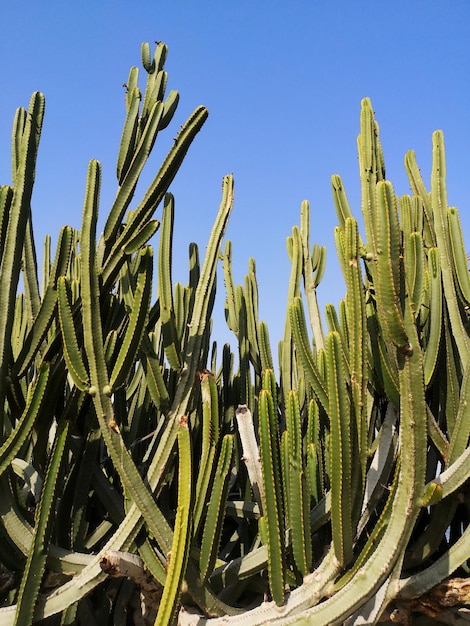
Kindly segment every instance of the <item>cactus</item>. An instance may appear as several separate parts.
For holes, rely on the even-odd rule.
[[[439,594],[453,590],[458,606],[467,599],[461,577],[469,557],[465,502],[470,471],[468,334],[469,274],[458,210],[447,206],[443,134],[434,133],[431,190],[427,191],[412,151],[404,159],[413,195],[398,198],[385,175],[384,157],[371,101],[362,100],[358,142],[364,239],[338,174],[331,181],[338,222],[334,239],[347,290],[338,308],[326,305],[326,333],[317,299],[326,260],[325,248],[310,244],[310,206],[306,200],[286,245],[292,268],[287,294],[285,332],[279,344],[279,372],[276,378],[267,323],[259,319],[258,299],[262,296],[252,258],[243,285],[235,285],[232,272],[233,244],[223,241],[233,203],[233,176],[223,178],[221,200],[203,260],[195,244],[190,245],[187,285],[172,283],[173,226],[176,201],[168,189],[208,112],[198,106],[182,126],[149,187],[140,200],[133,196],[158,134],[170,124],[180,100],[175,90],[167,94],[166,45],[159,43],[153,54],[148,43],[140,51],[147,85],[140,91],[138,68],[130,68],[125,97],[126,112],[117,161],[117,191],[100,238],[96,236],[102,168],[97,160],[89,163],[81,229],[62,228],[52,266],[49,237],[44,244],[42,276],[38,274],[31,210],[35,165],[44,112],[44,96],[34,93],[28,111],[19,108],[13,124],[12,185],[0,187],[0,284],[4,295],[0,309],[0,398],[4,409],[0,422],[0,562],[6,594],[0,613],[1,624],[84,623],[91,610],[99,624],[125,623],[131,606],[138,624],[330,624],[379,623],[393,614],[429,613],[431,604],[449,620]],[[218,262],[222,261],[226,289],[225,318],[234,335],[238,361],[229,345],[210,344]],[[149,242],[159,236],[157,255]]]

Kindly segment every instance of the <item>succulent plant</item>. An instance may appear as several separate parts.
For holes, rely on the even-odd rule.
[[[146,88],[139,90],[139,70],[131,68],[126,88],[126,114],[117,163],[117,192],[100,237],[96,234],[101,180],[100,162],[89,163],[81,229],[62,227],[53,263],[47,237],[39,276],[31,217],[32,194],[44,109],[44,95],[33,93],[28,111],[18,109],[13,126],[12,185],[0,187],[0,401],[4,408],[0,418],[0,583],[2,624],[173,624],[360,624],[401,619],[404,624],[419,612],[450,624],[467,600],[469,437],[469,334],[470,278],[458,210],[447,203],[443,133],[434,132],[431,189],[426,189],[412,151],[404,159],[413,195],[398,198],[386,176],[378,126],[369,99],[362,100],[358,141],[364,237],[351,210],[340,176],[331,177],[338,222],[334,239],[345,282],[345,295],[337,307],[329,304],[322,316],[316,294],[325,269],[326,248],[310,244],[310,208],[305,201],[287,243],[291,266],[284,336],[279,342],[277,376],[266,322],[259,321],[256,265],[251,258],[243,286],[233,284],[231,241],[223,242],[233,203],[233,177],[223,178],[222,198],[202,262],[196,244],[190,244],[187,285],[172,281],[172,249],[175,200],[168,190],[191,144],[207,118],[207,109],[198,106],[181,128],[154,179],[140,200],[135,198],[136,186],[158,134],[170,124],[178,103],[177,91],[167,93],[166,46],[159,42],[152,56],[149,44],[141,45]],[[225,316],[238,350],[213,342],[211,322],[220,260],[226,287]]]

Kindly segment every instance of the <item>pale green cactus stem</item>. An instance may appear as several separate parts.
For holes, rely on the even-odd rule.
[[[126,257],[125,249],[129,242],[135,235],[136,231],[146,224],[163,198],[176,174],[193,140],[207,119],[208,111],[203,107],[198,107],[181,128],[172,147],[169,151],[154,179],[143,198],[124,226],[120,235],[117,234],[120,227],[122,216],[127,206],[117,208],[115,214],[111,212],[105,229],[104,238],[108,243],[109,253],[104,253],[100,249],[99,260],[103,253],[103,278],[104,288],[108,288],[114,281]],[[131,184],[126,196],[124,204],[130,202],[135,186],[140,175],[139,171]],[[144,154],[138,158],[141,170],[149,154]],[[116,239],[112,237],[116,232]]]
[[[347,392],[342,365],[341,349],[339,335],[334,332],[329,332],[326,339],[327,379],[329,398],[328,412],[330,420],[331,442],[329,475],[331,484],[331,513],[333,544],[336,557],[341,566],[347,565],[352,556],[353,539],[352,500],[352,492],[348,489],[344,489],[344,485],[352,485],[352,441],[350,401]]]
[[[13,195],[6,194],[7,198],[11,199],[5,238],[2,248],[2,253],[0,265],[0,291],[2,295],[0,307],[0,405],[3,406],[6,390],[6,383],[9,374],[8,369],[11,364],[11,332],[13,324],[17,288],[20,274],[23,245],[31,210],[30,206],[35,174],[36,160],[44,114],[45,102],[43,94],[36,91],[31,98],[27,114],[23,111],[17,116],[18,126],[13,136]],[[0,421],[3,425],[3,412]],[[4,211],[4,220],[6,216]]]
[[[20,352],[13,366],[12,371],[13,376],[21,378],[31,366],[38,353],[45,352],[43,343],[52,325],[56,309],[57,299],[57,284],[59,277],[66,274],[70,263],[73,237],[73,230],[69,227],[64,227],[60,233],[55,259],[52,267],[49,273],[49,279],[47,287],[42,299],[41,305],[35,320],[27,336]]]
[[[298,394],[293,389],[288,396],[286,421],[287,429],[287,458],[285,464],[286,470],[283,476],[284,490],[286,497],[286,509],[288,513],[288,524],[291,530],[293,555],[296,566],[303,577],[309,573],[312,565],[312,553],[310,529],[309,501],[302,452],[302,432]]]
[[[206,505],[211,476],[213,472],[213,466],[219,439],[219,410],[218,391],[214,375],[208,371],[200,372],[202,407],[201,450],[199,470],[196,485],[196,493],[193,518],[194,520],[194,533],[197,534],[201,523],[204,509]]]
[[[377,231],[376,184],[385,179],[385,172],[383,155],[379,135],[379,127],[374,117],[371,100],[367,97],[361,101],[360,126],[360,133],[357,140],[362,194],[362,211],[366,233],[367,246],[372,255],[375,257],[377,244],[375,235]]]
[[[50,511],[54,508],[57,495],[59,474],[65,453],[70,426],[70,421],[66,419],[61,419],[58,425],[48,467],[42,489],[40,498],[35,513],[35,521],[32,540],[22,578],[16,607],[15,626],[30,626],[38,596],[41,582],[45,569],[53,518]]]
[[[181,342],[177,332],[174,306],[173,299],[173,286],[171,270],[172,256],[172,247],[174,216],[174,201],[172,195],[168,193],[165,198],[162,220],[158,258],[158,294],[160,306],[160,319],[162,327],[162,331],[163,343],[167,359],[170,365],[174,370],[179,371],[182,365],[181,360]]]
[[[88,391],[92,397],[104,441],[126,488],[138,505],[145,519],[163,550],[169,551],[170,545],[166,529],[168,524],[153,500],[123,442],[115,416],[111,398],[111,390],[104,355],[99,299],[99,286],[96,262],[95,238],[100,182],[100,166],[96,161],[92,161],[89,166],[82,224],[81,238],[83,333],[91,386]]]
[[[225,513],[225,509],[228,492],[230,473],[233,451],[233,435],[225,435],[222,441],[220,455],[215,472],[203,533],[200,556],[200,568],[202,580],[206,580],[213,569],[217,559]]]
[[[260,450],[264,495],[263,510],[264,514],[259,523],[265,527],[265,532],[268,551],[268,569],[270,590],[276,605],[280,606],[284,604],[285,591],[284,587],[285,575],[284,552],[284,530],[281,477],[279,451],[279,442],[276,437],[277,431],[274,421],[275,415],[272,397],[269,391],[262,389],[259,396],[259,420]],[[264,534],[261,527],[259,533]]]
[[[348,345],[351,389],[353,414],[356,422],[357,446],[361,469],[359,483],[361,491],[365,478],[368,454],[367,437],[368,431],[367,408],[367,363],[366,344],[367,322],[365,296],[360,261],[360,254],[359,250],[360,242],[357,222],[352,218],[347,218],[345,222],[345,264],[347,293],[345,301]]]
[[[88,373],[86,370],[79,347],[72,314],[70,282],[65,276],[60,276],[58,282],[58,304],[59,318],[63,344],[64,356],[71,379],[79,390],[86,391],[90,385]]]
[[[155,623],[160,624],[170,624],[176,611],[178,601],[189,555],[189,549],[191,534],[192,477],[191,446],[187,418],[182,417],[179,424],[178,437],[178,457],[179,461],[178,472],[178,500],[171,552],[166,580]]]
[[[326,261],[326,248],[313,248],[318,253],[315,255],[310,253],[310,206],[307,201],[303,201],[301,205],[300,236],[302,247],[303,262],[302,271],[306,298],[313,335],[317,350],[324,349],[325,345],[320,311],[319,309],[316,291],[324,272]]]
[[[147,246],[141,248],[138,254],[137,280],[125,334],[111,374],[109,384],[113,392],[125,383],[132,365],[136,358],[142,342],[146,324],[148,320],[148,314],[150,303],[153,267],[153,250]]]
[[[377,229],[376,240],[377,264],[376,287],[378,313],[383,322],[386,339],[392,342],[402,350],[410,349],[409,340],[404,326],[401,297],[402,283],[400,229],[398,219],[398,210],[397,201],[392,185],[387,181],[377,183],[377,222],[381,226]]]
[[[433,153],[431,187],[431,194],[434,213],[434,221],[437,245],[441,256],[441,268],[443,285],[453,334],[463,369],[467,368],[470,352],[470,340],[458,307],[458,301],[452,266],[452,251],[450,246],[449,227],[447,216],[446,170],[443,133],[436,130],[433,134]],[[462,242],[455,242],[456,246]]]

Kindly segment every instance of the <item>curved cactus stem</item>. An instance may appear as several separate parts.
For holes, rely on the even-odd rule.
[[[193,515],[194,535],[198,532],[202,516],[207,503],[207,493],[208,493],[219,436],[219,412],[218,391],[214,376],[210,371],[205,371],[200,374],[201,383],[202,413],[202,439],[199,470],[196,483],[194,511]]]
[[[368,429],[367,410],[367,367],[366,344],[367,321],[365,297],[360,265],[359,250],[360,241],[357,222],[352,218],[347,218],[345,222],[346,284],[348,288],[345,303],[347,328],[350,374],[350,381],[352,396],[352,407],[356,423],[357,439],[357,449],[360,461],[360,472],[359,485],[361,490],[364,483],[368,453],[367,438]]]
[[[333,544],[336,557],[342,566],[346,566],[352,556],[353,539],[352,496],[349,489],[343,487],[352,484],[352,449],[351,414],[342,365],[340,339],[338,334],[329,332],[326,339],[327,379],[329,395],[329,404],[328,413],[330,420],[331,441],[330,460],[331,502],[331,513]]]
[[[49,274],[49,280],[48,285],[43,297],[39,311],[19,353],[12,369],[12,375],[21,378],[32,364],[35,357],[40,350],[53,321],[56,308],[57,298],[57,282],[59,277],[66,274],[70,263],[71,251],[73,236],[73,230],[69,227],[64,227],[61,231],[57,246],[57,250],[53,266]]]
[[[426,387],[430,384],[436,368],[441,340],[443,321],[443,304],[442,291],[441,272],[439,250],[436,248],[431,248],[428,253],[428,271],[430,290],[429,302],[430,302],[428,322],[429,327],[428,340],[424,354],[424,373]]]
[[[302,436],[298,393],[292,390],[288,396],[286,420],[287,430],[287,451],[286,470],[283,480],[287,497],[286,508],[288,515],[289,524],[292,534],[292,547],[295,564],[303,577],[310,571],[312,558],[310,528],[309,509],[307,499],[307,486],[302,457]]]
[[[45,568],[49,541],[53,518],[52,512],[54,508],[57,491],[59,475],[63,459],[70,426],[70,421],[62,419],[59,422],[40,498],[35,515],[35,521],[32,542],[21,581],[16,608],[15,625],[20,626],[29,626],[32,622],[33,614],[37,599],[42,578]]]
[[[163,104],[159,102],[153,106],[145,131],[136,146],[127,170],[120,183],[117,194],[105,225],[104,234],[104,238],[107,243],[113,244],[119,229],[123,216],[133,197],[137,183],[139,179],[144,166],[153,147],[163,111]],[[134,107],[139,105],[139,99]]]
[[[460,222],[459,213],[456,207],[448,207],[447,214],[450,246],[452,254],[452,264],[454,269],[454,273],[458,287],[458,291],[464,306],[470,306],[470,275],[468,265],[468,260],[464,245],[462,230]]]
[[[319,281],[314,278],[314,268],[310,251],[309,236],[310,238],[310,206],[307,201],[303,201],[301,205],[300,236],[303,260],[302,270],[306,300],[314,339],[317,350],[324,349],[325,345],[321,317],[316,292]],[[324,260],[324,254],[319,257]],[[319,268],[315,267],[316,271]]]
[[[313,389],[315,394],[324,408],[328,410],[329,404],[326,385],[315,363],[312,352],[309,346],[308,338],[302,304],[300,297],[294,299],[293,304],[289,308],[292,332],[294,339],[298,357],[300,358],[306,378]]]
[[[46,389],[48,382],[50,370],[49,364],[43,364],[40,369],[38,375],[28,391],[28,397],[26,406],[22,415],[8,437],[0,448],[0,475],[6,471],[30,433],[34,424],[38,417],[44,402]]]
[[[85,391],[90,387],[89,378],[80,351],[73,319],[71,304],[71,296],[69,282],[65,276],[61,276],[58,281],[58,306],[60,327],[61,327],[64,356],[70,376],[78,389]]]
[[[173,298],[173,288],[171,268],[172,260],[172,248],[174,213],[174,202],[172,194],[166,194],[164,204],[158,256],[158,294],[160,306],[160,317],[162,328],[163,345],[167,359],[170,365],[174,370],[179,371],[182,365],[181,358],[181,339],[178,335],[176,325],[175,312]]]
[[[2,296],[0,304],[0,405],[3,406],[6,390],[5,386],[8,374],[8,369],[11,364],[11,333],[14,317],[16,294],[20,274],[22,254],[28,220],[30,216],[30,205],[35,175],[36,160],[44,114],[45,103],[43,93],[35,92],[31,98],[23,129],[18,128],[14,138],[13,169],[14,188],[8,220],[0,265],[0,292]],[[0,420],[0,427],[3,422],[3,411]]]
[[[82,287],[82,298],[84,341],[89,368],[91,385],[89,392],[92,396],[102,435],[115,466],[126,489],[138,506],[149,527],[154,534],[162,550],[168,552],[170,548],[168,529],[168,523],[156,505],[129,453],[126,449],[116,421],[110,395],[110,388],[104,353],[99,298],[100,293],[96,263],[95,239],[100,181],[100,165],[95,161],[91,161],[88,170],[87,187],[83,215],[81,237]]]
[[[113,241],[110,235],[111,249],[106,257],[103,267],[103,285],[105,289],[113,283],[125,259],[124,251],[129,241],[134,235],[136,231],[150,219],[163,198],[176,174],[192,142],[206,120],[209,112],[203,107],[199,107],[192,114],[180,130],[173,146],[168,153],[161,167],[142,200],[136,209],[129,218],[120,235]],[[113,217],[109,227],[110,232],[117,232],[120,222],[119,216],[122,212],[122,208],[116,212],[119,217]]]
[[[380,142],[378,125],[375,120],[371,102],[369,98],[365,98],[361,102],[360,125],[360,133],[357,141],[358,147],[362,200],[362,211],[366,233],[367,245],[371,253],[375,258],[377,248],[376,235],[377,230],[376,187],[377,183],[385,179],[385,173],[382,150]]]
[[[232,243],[227,239],[225,246],[223,257],[223,267],[225,286],[226,297],[225,302],[225,316],[228,327],[234,332],[237,337],[239,332],[238,307],[236,300],[235,290],[232,271]]]
[[[463,369],[466,369],[469,360],[470,350],[470,339],[464,325],[458,305],[458,300],[453,275],[448,222],[447,215],[446,169],[444,147],[444,140],[442,131],[434,131],[433,136],[433,152],[431,193],[434,212],[434,222],[437,246],[440,252],[443,287],[453,334]]]
[[[140,347],[145,329],[145,324],[147,320],[150,302],[153,265],[153,253],[150,247],[147,246],[140,251],[138,256],[137,283],[133,298],[132,306],[126,331],[110,377],[109,385],[113,391],[122,386],[125,382]]]
[[[401,297],[401,241],[397,210],[397,202],[391,185],[387,180],[377,184],[377,220],[376,241],[377,263],[376,284],[377,306],[386,334],[386,339],[393,342],[397,347],[405,350],[409,350],[409,340],[404,326]]]
[[[189,554],[189,549],[191,538],[192,467],[191,456],[191,444],[187,419],[181,417],[178,433],[178,500],[171,552],[171,556],[168,567],[166,580],[155,623],[160,624],[170,624],[176,611],[179,596]]]
[[[225,506],[228,490],[233,449],[233,435],[225,435],[222,441],[221,450],[214,477],[206,519],[204,525],[200,556],[200,568],[202,580],[206,580],[213,569],[217,558],[225,512]]]
[[[268,550],[268,566],[270,590],[276,605],[280,606],[284,605],[285,584],[283,508],[279,451],[279,442],[276,437],[276,427],[274,423],[275,418],[273,402],[270,392],[262,389],[259,396],[259,420],[260,450],[264,497],[263,508]]]
[[[130,164],[134,155],[138,126],[138,119],[141,97],[141,93],[139,87],[135,87],[131,89],[128,88],[126,96],[127,106],[127,113],[121,138],[117,164],[117,180],[121,184],[125,175],[126,175]]]

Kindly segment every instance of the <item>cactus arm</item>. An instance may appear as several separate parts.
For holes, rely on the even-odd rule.
[[[367,303],[366,308],[368,315],[367,323],[369,335],[371,338],[371,353],[374,369],[378,374],[379,381],[373,380],[380,390],[382,386],[387,396],[397,408],[400,403],[398,373],[396,362],[388,352],[379,324],[377,313],[371,303]]]
[[[50,534],[52,529],[53,512],[55,504],[59,476],[70,426],[69,420],[63,419],[59,422],[39,502],[36,509],[35,522],[31,546],[28,555],[20,586],[16,608],[15,621],[15,626],[30,626],[42,578],[45,568]]]
[[[150,220],[139,229],[137,231],[135,235],[128,242],[124,250],[125,254],[130,255],[136,252],[146,244],[150,239],[157,231],[161,223],[157,220],[153,219]]]
[[[145,373],[146,383],[152,400],[155,405],[161,412],[165,413],[169,407],[170,398],[165,383],[159,361],[155,354],[150,340],[144,335],[142,343],[142,362]]]
[[[140,346],[145,329],[145,323],[148,316],[149,304],[150,304],[153,263],[153,255],[150,247],[145,247],[139,253],[139,264],[137,272],[137,284],[134,294],[131,312],[122,344],[120,349],[110,377],[110,386],[113,391],[122,386],[125,382]]]
[[[201,434],[202,440],[199,470],[196,485],[194,511],[193,515],[194,535],[198,532],[200,523],[207,501],[207,494],[209,487],[210,479],[213,472],[213,467],[219,436],[219,411],[218,392],[213,373],[203,371],[200,375],[201,382],[202,414],[202,430]]]
[[[176,174],[193,140],[208,117],[207,109],[199,107],[192,114],[180,130],[173,146],[169,151],[163,163],[141,202],[128,221],[122,232],[113,244],[103,268],[103,280],[105,289],[113,282],[125,258],[123,251],[129,240],[133,237],[135,230],[148,221],[163,198]],[[115,217],[112,221],[119,225],[119,221]]]
[[[323,407],[328,411],[328,397],[325,384],[315,363],[312,352],[309,346],[308,338],[302,304],[300,297],[297,297],[289,307],[290,318],[290,322],[297,352],[307,379]]]
[[[231,242],[227,239],[225,246],[223,257],[223,267],[225,286],[226,297],[225,304],[225,316],[228,327],[234,332],[237,337],[239,332],[238,307],[236,302],[236,298],[232,270],[232,247]]]
[[[79,390],[86,391],[89,387],[89,378],[79,348],[72,313],[70,288],[69,283],[66,277],[59,277],[57,285],[59,319],[63,342],[64,356],[68,370],[74,383]]]
[[[32,226],[32,220],[31,209],[29,209],[29,216],[26,227],[23,251],[23,265],[24,285],[26,300],[28,308],[28,315],[31,322],[34,320],[40,307],[39,280],[38,281],[37,261],[35,245]]]
[[[222,526],[225,513],[225,506],[228,490],[232,457],[233,453],[233,435],[225,435],[222,441],[222,445],[218,462],[214,477],[206,519],[204,526],[200,557],[200,570],[202,580],[206,580],[212,571],[216,562],[222,530]]]
[[[147,48],[149,53],[150,51],[148,43],[144,42],[141,48],[141,58],[144,68],[147,73],[147,80],[140,124],[141,129],[145,126],[149,112],[155,102],[162,99],[166,88],[167,78],[166,72],[163,71],[168,52],[168,46],[162,42],[157,43],[154,54],[154,59],[150,62],[147,53]]]
[[[440,252],[442,279],[452,330],[463,369],[466,369],[470,352],[470,340],[462,320],[458,305],[458,301],[455,284],[453,278],[452,262],[449,238],[447,215],[446,171],[443,133],[436,130],[433,134],[433,149],[431,193],[434,212],[434,222],[437,244]]]
[[[7,185],[2,185],[0,188],[0,260],[3,255],[6,233],[8,222],[8,217],[10,213],[13,199],[14,192],[13,188]]]
[[[163,344],[166,356],[171,368],[177,371],[181,369],[182,364],[181,359],[181,350],[180,339],[177,333],[173,296],[173,287],[171,271],[172,255],[172,246],[174,215],[174,203],[172,194],[167,194],[165,197],[158,255],[158,294],[160,306],[160,317],[162,328]]]
[[[262,370],[270,369],[273,370],[274,366],[270,344],[268,327],[265,321],[261,321],[258,325],[258,332],[260,355],[261,366]]]
[[[466,563],[470,556],[469,546],[470,534],[470,527],[467,527],[457,541],[447,549],[445,553],[427,568],[407,578],[403,578],[396,582],[396,593],[397,599],[406,599],[420,597],[426,593],[432,588],[454,573],[460,567]]]
[[[163,130],[168,126],[172,119],[177,108],[179,101],[179,93],[175,90],[170,90],[166,99],[164,103],[164,110],[160,121],[159,130]]]
[[[193,311],[189,324],[190,330],[185,348],[183,361],[185,370],[184,377],[186,385],[183,393],[187,393],[191,387],[198,367],[197,359],[201,353],[204,335],[213,303],[211,296],[215,283],[217,262],[218,264],[220,245],[226,228],[233,204],[234,188],[233,177],[229,175],[224,177],[222,188],[222,198],[218,214],[211,232],[201,273],[196,289]],[[174,402],[179,402],[179,398],[184,394],[178,394]]]
[[[352,218],[347,218],[345,224],[346,283],[347,287],[346,304],[346,317],[348,332],[348,342],[350,373],[350,382],[352,394],[353,407],[356,424],[358,444],[358,451],[361,469],[360,476],[361,489],[365,478],[368,449],[367,442],[368,425],[366,412],[367,408],[366,394],[367,382],[366,327],[366,305],[360,265],[359,252],[360,241],[357,222]]]
[[[334,175],[331,177],[332,193],[340,228],[344,228],[346,218],[352,217],[352,214],[347,196],[343,184],[341,177],[338,175]]]
[[[166,464],[173,449],[177,431],[177,417],[185,414],[198,368],[207,323],[210,316],[211,294],[216,278],[216,270],[221,242],[226,228],[233,204],[233,176],[224,176],[222,198],[218,213],[208,242],[206,254],[195,292],[192,317],[189,323],[189,333],[183,356],[183,368],[170,410],[167,417],[169,425],[163,432],[149,469],[149,477],[154,475],[159,476],[153,488],[159,484],[162,478],[162,469]]]
[[[423,182],[420,170],[416,162],[416,153],[412,150],[406,153],[404,160],[405,167],[411,187],[415,195],[416,200],[412,199],[415,203],[420,204],[420,209],[422,229],[415,228],[419,232],[423,232],[424,241],[428,247],[436,247],[437,243],[433,222],[434,218],[433,213],[433,209],[431,201],[431,194],[428,193]]]
[[[239,304],[239,311],[238,315],[239,323],[239,333],[238,337],[239,351],[239,360],[240,364],[239,369],[239,396],[240,402],[249,406],[253,406],[254,400],[252,390],[250,362],[250,345],[248,333],[248,322],[247,305],[242,285],[238,285],[236,292],[237,301]]]
[[[117,178],[119,183],[122,184],[124,176],[126,175],[130,164],[134,155],[136,138],[137,136],[139,108],[141,99],[141,93],[139,87],[135,87],[127,91],[126,101],[127,99],[127,113],[121,138],[117,164]]]
[[[303,262],[302,267],[304,286],[311,326],[315,343],[317,350],[324,349],[324,336],[320,312],[317,299],[316,290],[318,283],[314,278],[314,269],[311,256],[310,251],[309,237],[310,231],[310,207],[308,201],[303,201],[301,205],[300,236],[302,251]],[[325,255],[320,252],[319,265],[316,269],[321,269],[320,261],[324,260]]]
[[[461,225],[458,211],[456,207],[449,207],[447,212],[450,246],[452,254],[452,260],[454,271],[459,289],[458,291],[464,306],[470,305],[470,276],[467,256],[464,245]]]
[[[21,378],[26,372],[31,365],[33,360],[40,349],[43,342],[52,323],[56,307],[57,297],[56,291],[58,276],[66,274],[69,265],[73,233],[71,227],[64,227],[60,233],[55,260],[49,276],[49,282],[36,318],[33,325],[13,366],[13,375]]]
[[[270,591],[277,606],[282,606],[284,602],[284,582],[285,578],[284,565],[284,535],[282,519],[283,513],[282,494],[280,482],[280,470],[278,442],[275,438],[274,416],[274,408],[271,395],[268,391],[263,389],[259,396],[259,418],[260,450],[264,495],[263,510],[266,527],[268,552],[268,568]]]
[[[413,232],[409,236],[405,241],[404,253],[405,275],[407,276],[408,288],[412,303],[413,311],[417,317],[421,306],[424,286],[424,245],[421,233]]]
[[[136,502],[144,518],[163,551],[168,552],[171,544],[168,523],[155,503],[123,442],[114,418],[114,412],[110,396],[110,388],[104,355],[99,299],[99,287],[96,263],[95,239],[100,179],[100,164],[92,160],[89,165],[83,215],[81,237],[81,275],[84,342],[89,368],[91,385],[89,392],[92,396],[102,435],[113,462],[127,491]]]
[[[439,348],[441,341],[443,309],[440,258],[438,248],[431,248],[428,253],[428,269],[430,288],[430,295],[429,300],[430,304],[429,317],[429,327],[428,340],[424,354],[424,373],[426,387],[430,384],[435,371],[439,352]]]
[[[326,339],[327,379],[329,395],[329,411],[331,439],[330,462],[331,502],[331,513],[333,544],[336,557],[342,566],[347,565],[352,555],[353,540],[352,529],[352,495],[346,485],[351,485],[352,475],[352,453],[351,440],[350,409],[342,365],[341,345],[339,335],[334,332],[329,332]]]
[[[287,497],[286,508],[292,535],[292,547],[295,564],[302,576],[306,576],[311,569],[311,550],[310,531],[309,508],[306,501],[307,487],[302,458],[301,424],[298,392],[291,390],[288,397],[286,417],[287,431],[287,449],[286,472],[283,480]]]
[[[41,287],[41,293],[43,296],[46,292],[47,286],[49,282],[49,276],[51,269],[51,236],[47,234],[44,238],[44,247],[42,255],[42,264]],[[60,238],[62,235],[62,229],[59,236]]]
[[[396,201],[391,184],[387,181],[377,183],[377,221],[381,226],[376,235],[377,267],[376,283],[377,303],[378,310],[386,333],[386,339],[393,342],[399,348],[408,350],[409,342],[405,328],[400,303],[400,251],[398,247],[400,239]]]
[[[469,404],[470,392],[470,375],[467,367],[461,385],[458,410],[455,423],[449,443],[448,460],[447,466],[451,466],[455,462],[459,460],[460,456],[465,452],[468,445],[470,430],[470,408]]]
[[[171,556],[168,567],[166,580],[155,623],[160,624],[170,624],[176,611],[177,604],[189,554],[189,548],[191,537],[191,505],[192,477],[191,446],[189,430],[186,418],[181,418],[178,433],[178,456],[179,460],[178,471],[178,500],[171,552]]]
[[[23,135],[25,130],[27,119],[27,111],[22,107],[20,107],[16,110],[13,122],[12,135],[12,159],[11,163],[12,167],[12,179],[14,185],[21,159],[21,150]]]
[[[0,267],[0,291],[2,295],[0,306],[0,403],[2,407],[6,391],[5,385],[11,358],[11,333],[14,315],[16,295],[20,272],[23,247],[28,218],[30,214],[30,204],[35,175],[36,160],[44,113],[44,95],[36,91],[31,98],[21,139],[16,158],[14,153],[13,158],[18,161],[13,175],[14,185],[14,191],[8,218],[8,222]],[[3,415],[0,420],[3,424]]]
[[[245,277],[244,296],[244,300],[246,305],[247,323],[247,337],[249,344],[249,349],[250,359],[253,364],[254,369],[257,374],[260,374],[262,370],[260,358],[260,353],[258,333],[258,290],[256,278],[254,258],[249,260],[249,268],[247,276]]]
[[[20,418],[11,432],[0,448],[0,475],[5,472],[19,451],[29,435],[30,435],[34,424],[43,406],[45,398],[45,393],[49,377],[49,373],[50,369],[48,364],[43,364],[40,369],[38,375],[28,391],[28,396],[26,406]]]
[[[146,128],[135,149],[132,159],[119,187],[116,196],[105,225],[104,236],[106,243],[113,243],[125,212],[129,205],[133,197],[138,180],[154,144],[163,109],[162,103],[155,103],[150,115]]]
[[[360,176],[361,180],[362,210],[366,232],[366,240],[371,252],[375,257],[376,251],[376,242],[377,222],[376,203],[376,183],[384,178],[384,172],[380,170],[380,163],[383,159],[380,155],[381,150],[379,138],[378,125],[375,123],[371,100],[366,98],[361,101],[360,124],[360,132],[357,143],[358,147]]]

